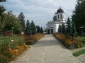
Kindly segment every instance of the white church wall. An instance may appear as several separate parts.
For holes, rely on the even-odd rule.
[[[64,19],[65,17],[64,18],[64,13],[57,13],[57,20],[62,21],[66,20]],[[62,19],[61,17],[62,14]]]
[[[58,30],[59,24],[54,24],[54,31],[53,29],[54,33],[58,32]]]

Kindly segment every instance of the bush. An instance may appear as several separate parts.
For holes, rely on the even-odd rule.
[[[32,45],[33,44],[44,36],[44,34],[43,34],[37,33],[39,34],[31,35],[26,36],[25,40],[27,45],[29,44]]]
[[[78,38],[76,38],[72,39],[72,37],[64,35],[64,34],[55,33],[54,36],[55,37],[60,40],[61,40],[61,41],[66,47],[70,49],[77,48],[81,47],[82,43]]]

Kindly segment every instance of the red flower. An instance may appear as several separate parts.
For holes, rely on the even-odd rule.
[[[9,36],[10,35],[10,31],[7,31],[6,34],[6,36]]]

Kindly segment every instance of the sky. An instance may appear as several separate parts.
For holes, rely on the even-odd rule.
[[[27,21],[27,19],[31,22],[33,20],[36,26],[37,25],[42,26],[42,27],[46,27],[47,22],[54,20],[53,19],[53,15],[54,17],[55,12],[57,12],[57,11],[60,7],[60,5],[63,10],[64,10],[65,14],[65,19],[68,19],[66,18],[71,17],[72,13],[75,8],[76,2],[76,0],[7,0],[6,2],[0,3],[0,5],[3,5],[6,9],[7,13],[8,11],[12,11],[13,14],[17,16],[21,13],[19,12],[23,12],[23,13],[25,17],[25,21]]]

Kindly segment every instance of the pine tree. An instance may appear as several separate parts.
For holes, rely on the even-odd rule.
[[[58,33],[62,33],[62,26],[60,24],[58,28]]]
[[[79,29],[79,27],[85,26],[85,0],[77,0],[77,2],[74,12],[73,10],[72,20],[75,24],[76,28]]]
[[[41,33],[43,33],[43,28],[41,26]]]
[[[36,27],[33,21],[31,23],[31,34],[36,34]]]
[[[64,35],[65,33],[65,26],[63,22],[62,24],[62,28],[61,26],[62,32]]]
[[[6,0],[0,0],[0,2],[6,2]]]
[[[28,19],[26,23],[25,33],[26,35],[30,34],[31,29],[31,25]]]
[[[23,29],[24,32],[25,30],[25,18],[24,20],[25,17],[23,13],[21,12],[18,17],[19,17],[21,25]]]
[[[37,33],[40,33],[41,32],[40,27],[41,26],[36,26],[37,30]]]
[[[72,26],[71,24],[71,31],[70,29],[71,33],[71,36],[76,36],[77,32],[76,31],[75,24],[72,22],[71,21]]]
[[[71,31],[70,33],[71,29],[71,22],[69,17],[68,16],[67,23],[66,32],[64,32],[68,35],[70,35]]]

